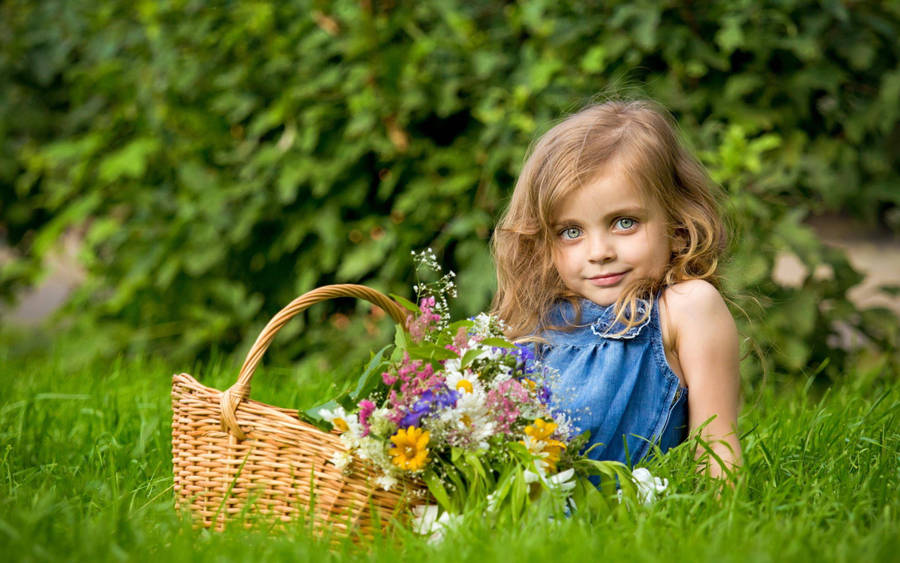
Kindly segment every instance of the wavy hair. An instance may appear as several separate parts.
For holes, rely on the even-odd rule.
[[[645,320],[633,318],[627,311],[637,311],[636,300],[652,300],[661,288],[689,279],[704,279],[719,287],[718,266],[727,242],[727,235],[716,199],[718,188],[711,180],[700,162],[687,150],[677,134],[674,121],[662,107],[648,100],[610,101],[590,106],[566,118],[543,135],[531,148],[515,187],[510,202],[493,235],[492,248],[498,279],[498,289],[493,302],[493,312],[506,321],[510,338],[527,337],[547,328],[546,318],[555,301],[568,298],[577,306],[577,297],[565,287],[553,264],[554,241],[553,216],[563,199],[604,172],[606,168],[615,165],[641,190],[643,196],[658,202],[664,211],[673,253],[661,279],[638,280],[625,288],[616,303],[617,319],[625,322],[626,329]]]

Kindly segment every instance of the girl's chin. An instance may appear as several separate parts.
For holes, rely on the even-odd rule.
[[[614,304],[618,299],[620,291],[597,291],[596,289],[593,291],[589,291],[580,295],[597,305],[605,307]]]

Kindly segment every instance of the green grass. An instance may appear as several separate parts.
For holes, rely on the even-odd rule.
[[[515,526],[487,530],[479,514],[468,514],[463,529],[436,546],[403,531],[363,547],[346,544],[332,550],[298,526],[279,531],[231,529],[224,533],[196,532],[174,515],[171,485],[169,385],[172,372],[187,371],[213,387],[226,388],[237,374],[234,362],[224,359],[206,367],[170,365],[164,358],[108,362],[73,360],[72,350],[51,339],[23,354],[21,345],[0,344],[0,554],[11,561],[48,560],[292,560],[382,559],[437,562],[465,560],[530,561],[616,558],[625,560],[756,561],[886,561],[896,560],[900,551],[900,391],[897,381],[861,380],[848,373],[845,383],[826,388],[798,376],[762,386],[747,397],[741,420],[746,469],[734,490],[721,488],[694,473],[689,449],[683,446],[653,464],[652,472],[670,478],[670,494],[653,506],[605,517],[582,514],[560,521],[536,514]],[[253,398],[291,407],[306,407],[326,392],[328,383],[313,374],[270,369],[254,378]]]

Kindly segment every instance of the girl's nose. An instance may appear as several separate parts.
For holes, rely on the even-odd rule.
[[[595,235],[590,238],[590,254],[589,259],[593,262],[607,262],[615,258],[616,255],[614,246],[610,237],[599,235]]]

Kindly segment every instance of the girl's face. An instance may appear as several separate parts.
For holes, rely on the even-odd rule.
[[[563,282],[569,290],[600,305],[613,304],[630,282],[641,279],[658,279],[662,277],[671,254],[672,247],[667,232],[664,212],[658,203],[641,197],[640,191],[627,180],[625,175],[613,168],[563,198],[553,218],[552,225],[554,237],[553,262]]]

